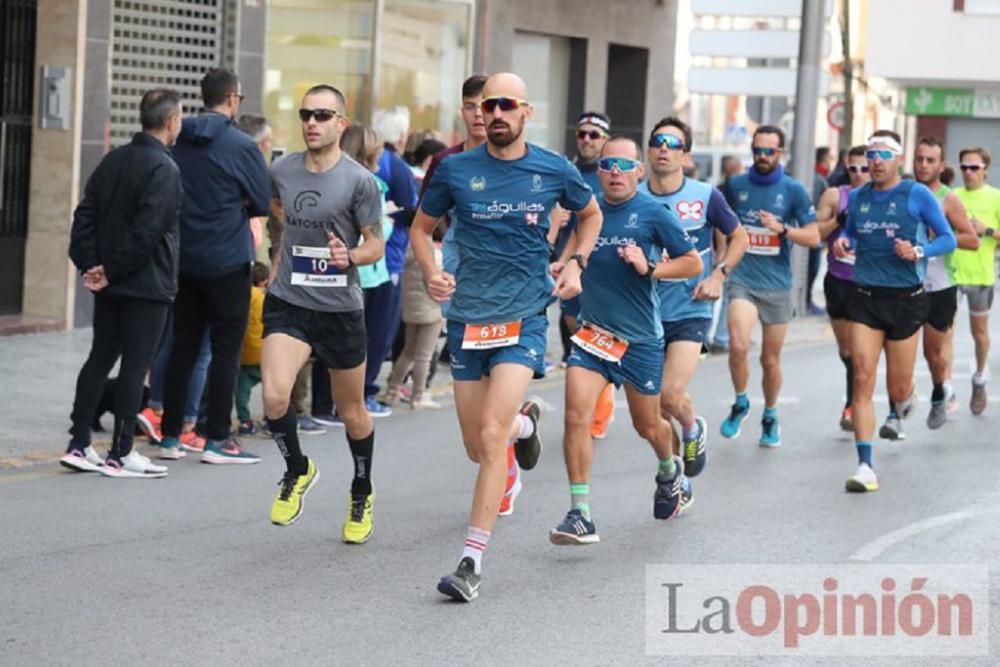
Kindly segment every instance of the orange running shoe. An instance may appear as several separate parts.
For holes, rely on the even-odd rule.
[[[179,441],[183,449],[188,452],[201,453],[204,451],[206,439],[198,435],[196,431],[192,430],[182,433],[179,437]]]
[[[516,461],[513,444],[509,444],[507,448],[507,455],[508,473],[506,483],[505,494],[501,501],[498,513],[499,516],[508,516],[513,515],[514,503],[522,488],[522,484],[520,478],[520,468]]]
[[[615,404],[615,388],[613,384],[609,383],[602,392],[598,400],[595,410],[593,420],[590,427],[590,434],[595,439],[603,439],[606,437],[607,429],[614,420]]]
[[[150,442],[157,444],[161,443],[163,439],[161,429],[162,419],[162,415],[158,414],[151,408],[147,407],[142,410],[137,416],[137,423],[146,435]]]

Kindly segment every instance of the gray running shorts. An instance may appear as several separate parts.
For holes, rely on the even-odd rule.
[[[745,300],[751,302],[757,307],[760,321],[764,324],[771,325],[783,324],[789,322],[793,315],[792,290],[771,290],[750,288],[730,283],[727,287],[730,301],[737,300]]]

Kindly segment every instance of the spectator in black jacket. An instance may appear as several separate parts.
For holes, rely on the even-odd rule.
[[[183,191],[179,171],[168,150],[181,132],[181,97],[175,92],[158,88],[144,94],[139,108],[143,132],[136,134],[130,143],[111,152],[103,159],[87,182],[84,197],[74,214],[69,255],[84,276],[84,285],[95,294],[92,349],[78,376],[72,416],[71,441],[60,463],[78,471],[100,472],[111,477],[163,477],[168,471],[132,449],[137,414],[141,406],[143,384],[171,304],[177,292],[178,250],[178,221]],[[122,359],[115,394],[115,422],[111,450],[103,464],[91,445],[91,425],[108,375],[120,355]]]
[[[174,153],[185,189],[180,222],[181,235],[179,289],[174,308],[174,345],[165,380],[161,458],[174,459],[183,456],[180,444],[186,391],[205,329],[209,330],[212,356],[208,373],[206,442],[200,459],[207,463],[258,463],[259,457],[244,451],[230,436],[234,392],[242,342],[247,324],[251,287],[251,269],[254,251],[249,218],[268,215],[270,199],[270,177],[263,155],[252,138],[240,131],[234,121],[243,98],[239,78],[231,70],[220,68],[207,72],[200,85],[205,108],[199,115],[185,119]]]

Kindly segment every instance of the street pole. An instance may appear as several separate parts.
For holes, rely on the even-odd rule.
[[[821,0],[802,0],[802,8],[795,105],[791,161],[792,175],[802,183],[811,199],[814,179],[815,133],[821,70],[821,55],[824,31],[825,3]],[[793,252],[793,269],[795,278],[796,312],[800,315],[806,314],[806,289],[808,270],[808,250],[796,245]]]

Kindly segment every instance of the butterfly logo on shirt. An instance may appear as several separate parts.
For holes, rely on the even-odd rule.
[[[683,200],[677,202],[675,206],[676,213],[681,220],[701,220],[704,210],[704,202],[700,200],[691,201]]]

